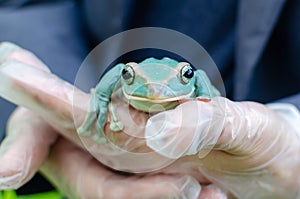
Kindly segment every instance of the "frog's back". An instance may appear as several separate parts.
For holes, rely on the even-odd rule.
[[[165,65],[171,67],[171,68],[175,68],[179,62],[170,58],[166,57],[162,58],[163,59],[158,59],[151,57],[152,58],[148,58],[138,64],[141,66],[145,65],[154,64]]]

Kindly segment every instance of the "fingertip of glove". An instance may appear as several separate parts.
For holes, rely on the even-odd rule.
[[[10,42],[1,42],[0,45],[0,64],[5,60],[8,54],[16,50],[20,49],[20,47]]]
[[[23,173],[22,171],[17,171],[9,170],[3,171],[0,167],[0,190],[16,189],[20,187],[22,185]]]

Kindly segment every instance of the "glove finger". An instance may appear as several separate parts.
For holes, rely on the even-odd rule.
[[[218,108],[221,101],[216,98],[208,102],[193,101],[184,103],[180,105],[173,110],[166,111],[158,114],[150,118],[147,123],[145,132],[147,139],[147,145],[159,153],[170,158],[176,159],[185,155],[191,155],[199,152],[205,155],[211,150],[221,134],[224,125],[225,117],[224,110]]]
[[[32,53],[12,43],[8,42],[0,42],[0,65],[5,62],[15,60],[15,61],[24,63],[38,68],[47,72],[51,72],[50,71],[47,66]]]
[[[51,127],[40,117],[24,108],[18,108],[13,114],[10,119],[7,130],[7,136],[1,144],[0,149],[0,189],[15,189],[26,183],[37,171],[42,163],[47,157],[50,147],[56,139],[57,135]]]
[[[253,151],[255,149],[257,154],[265,153],[267,149],[270,149],[269,144],[269,140],[275,140],[280,141],[287,140],[293,136],[295,137],[296,133],[290,133],[288,136],[281,133],[273,134],[274,129],[281,129],[284,122],[273,112],[266,107],[260,104],[252,102],[233,102],[225,98],[215,97],[208,103],[194,101],[183,103],[175,109],[158,114],[148,120],[146,129],[147,145],[161,154],[171,158],[178,158],[184,155],[191,155],[200,152],[200,156],[204,156],[212,149],[225,151],[230,154],[234,154],[238,153],[243,154]],[[272,150],[272,153],[278,153],[278,150]]]
[[[71,85],[52,74],[46,71],[14,60],[6,61],[0,65],[0,96],[14,103],[25,107],[39,114],[49,123],[65,136],[79,145],[81,145],[80,139],[77,135],[73,119],[73,113],[76,113],[76,120],[80,123],[84,120],[89,100],[89,96],[77,90]],[[73,102],[74,89],[78,96],[76,102]]]

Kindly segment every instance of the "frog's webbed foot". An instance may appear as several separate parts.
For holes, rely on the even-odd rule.
[[[94,122],[96,121],[97,115],[95,112],[90,112],[87,117],[83,124],[77,129],[77,132],[79,135],[80,136],[86,137],[91,135],[92,133],[92,127]]]
[[[77,134],[78,132],[79,136],[83,136],[86,137],[91,135],[92,133],[92,128],[94,124],[94,123],[97,119],[97,117],[99,110],[99,106],[97,102],[96,97],[95,95],[92,95],[91,101],[90,103],[89,112],[88,112],[85,120],[81,126],[77,129]]]
[[[97,129],[97,134],[94,135],[93,139],[96,143],[100,144],[104,144],[107,143],[107,140],[105,136],[104,129],[105,124],[107,119],[107,109],[104,105],[100,107],[100,110],[102,110],[99,115],[96,127]],[[111,114],[110,127],[110,129],[113,131],[121,131],[124,127],[123,123],[119,121],[116,115],[115,110],[112,104],[110,102],[108,106]]]
[[[101,144],[105,144],[107,141],[106,136],[105,138],[104,127],[107,120],[107,103],[105,102],[103,102],[99,104],[99,113],[96,125],[96,132],[98,132],[94,135],[93,139],[96,143]]]
[[[109,104],[105,101],[94,100],[97,98],[93,98],[91,104],[91,109],[90,107],[91,112],[89,112],[87,117],[85,121],[82,126],[79,127],[77,131],[80,136],[88,136],[92,135],[92,130],[95,126],[96,130],[96,134],[94,136],[93,134],[93,139],[96,143],[100,144],[104,144],[108,142],[105,136],[104,128],[107,121],[108,105]],[[115,119],[116,117],[114,111],[114,109],[111,110],[113,119],[111,121],[110,128],[114,131],[118,131],[122,129],[123,129],[123,124],[119,122]]]
[[[107,140],[104,134],[104,132],[103,128],[102,128],[97,125],[96,124],[97,128],[96,126],[97,130],[97,135],[96,133],[93,137],[93,140],[98,144],[103,144],[107,143]]]
[[[110,129],[113,131],[119,131],[123,130],[124,126],[122,122],[118,121],[112,121],[110,124]]]
[[[120,121],[119,120],[116,113],[114,108],[111,102],[109,105],[109,109],[111,114],[110,129],[113,131],[119,131],[123,130],[124,126],[124,124]]]

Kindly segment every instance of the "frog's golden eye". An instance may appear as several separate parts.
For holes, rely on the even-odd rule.
[[[135,74],[133,68],[128,64],[126,64],[122,71],[121,75],[125,82],[129,85],[133,83],[135,76]]]
[[[188,84],[193,77],[194,76],[194,72],[192,67],[188,64],[184,65],[181,69],[180,73],[181,73],[180,75],[182,83],[187,84]]]

